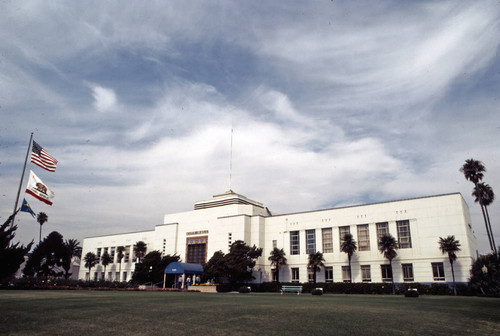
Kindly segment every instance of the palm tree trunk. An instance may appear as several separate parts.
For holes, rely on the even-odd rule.
[[[392,259],[388,260],[390,261],[391,279],[392,283],[392,289],[393,295],[395,295],[395,291],[394,278],[392,266]]]
[[[485,204],[484,208],[485,210],[488,223],[489,230],[490,232],[493,245],[493,250],[495,253],[496,254],[498,253],[496,244],[494,239],[494,235],[492,231],[490,218],[489,217],[489,213],[487,209],[487,207]]]
[[[349,283],[352,283],[352,277],[351,262],[351,257],[352,256],[348,255],[349,267]]]
[[[119,272],[118,281],[121,282],[121,259],[120,261],[119,268]]]
[[[454,270],[453,261],[454,260],[450,259],[451,268],[452,272],[453,285],[454,295],[455,296],[457,295],[455,279]]]
[[[477,183],[473,183],[475,184],[475,189],[477,192],[477,197],[479,201],[480,206],[482,211],[483,218],[485,223],[487,233],[490,245],[491,251],[495,251],[495,250],[494,244],[492,240],[492,235],[488,226],[488,222],[485,213],[485,207],[483,204],[482,197],[482,193],[480,189],[479,190],[478,185]]]
[[[280,267],[276,266],[276,281],[279,285],[279,268]]]

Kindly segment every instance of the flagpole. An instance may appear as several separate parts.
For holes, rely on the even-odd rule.
[[[28,145],[28,149],[27,151],[22,173],[15,203],[14,212],[14,216],[11,223],[11,227],[14,226],[15,221],[16,211],[18,206],[18,202],[20,195],[21,190],[26,168],[27,163],[30,152],[31,147],[33,138],[33,132],[31,132],[30,140]]]

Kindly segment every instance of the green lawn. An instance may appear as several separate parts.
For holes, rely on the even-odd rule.
[[[430,296],[417,298],[406,298],[402,296],[342,295],[325,295],[321,296],[261,293],[244,294],[226,293],[212,294],[206,293],[132,292],[120,291],[4,291],[0,292],[0,335],[112,335],[116,336],[133,335],[338,335],[500,335],[500,299],[487,298]]]

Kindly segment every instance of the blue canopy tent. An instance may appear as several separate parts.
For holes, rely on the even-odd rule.
[[[172,262],[165,268],[164,273],[164,283],[163,288],[165,288],[166,275],[169,274],[189,274],[198,275],[203,274],[203,268],[200,264],[188,263]]]

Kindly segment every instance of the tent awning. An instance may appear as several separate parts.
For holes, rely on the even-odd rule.
[[[167,274],[203,274],[203,267],[199,264],[188,263],[172,262],[165,269],[164,273]]]

